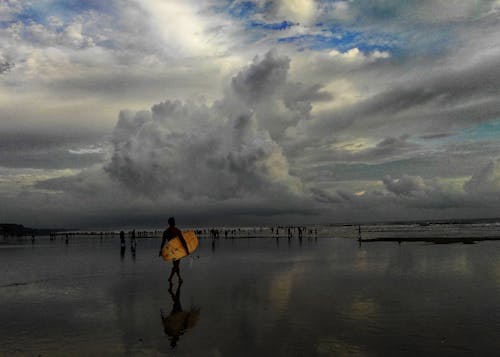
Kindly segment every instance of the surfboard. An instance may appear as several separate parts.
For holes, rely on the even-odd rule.
[[[188,255],[183,246],[180,239],[177,237],[172,239],[166,244],[162,250],[162,256],[165,261],[173,261],[178,260]],[[183,231],[182,234],[186,242],[189,249],[190,254],[195,251],[198,246],[198,239],[193,230],[188,231]]]

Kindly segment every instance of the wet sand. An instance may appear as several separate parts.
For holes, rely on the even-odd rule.
[[[0,355],[67,356],[109,355],[244,356],[266,355],[279,356],[305,356],[470,355],[493,356],[499,351],[500,299],[500,242],[486,241],[476,244],[437,245],[421,242],[398,244],[387,242],[360,244],[355,238],[281,239],[270,238],[252,239],[203,239],[197,252],[181,264],[182,286],[167,281],[171,266],[157,257],[160,240],[151,238],[138,239],[135,257],[131,252],[129,239],[122,256],[118,238],[81,237],[73,236],[67,245],[60,239],[37,238],[36,242],[12,240],[0,246]]]

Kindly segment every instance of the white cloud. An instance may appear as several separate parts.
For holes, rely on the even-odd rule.
[[[210,17],[202,16],[204,8],[201,3],[193,1],[157,0],[150,0],[146,1],[137,1],[137,5],[144,9],[148,17],[148,21],[152,34],[161,41],[161,45],[165,47],[165,53],[167,57],[211,56],[225,52],[223,41],[224,34],[219,32],[216,34],[210,31],[215,27],[221,26],[225,22],[223,18],[219,17]]]
[[[282,17],[283,19],[306,24],[310,24],[314,19],[317,13],[317,9],[316,4],[314,0],[281,0],[278,4],[278,15]]]
[[[354,47],[344,52],[341,52],[334,49],[328,52],[328,54],[333,60],[337,60],[354,63],[357,63],[358,65],[373,62],[380,59],[387,59],[391,57],[390,53],[386,51],[375,50],[371,52],[364,53],[357,48]]]
[[[3,0],[0,4],[0,21],[9,21],[13,19],[14,15],[15,15],[21,12],[23,8],[22,2],[19,0]]]

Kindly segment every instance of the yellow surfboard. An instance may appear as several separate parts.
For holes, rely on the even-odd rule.
[[[178,260],[188,255],[183,246],[180,239],[177,237],[172,239],[166,244],[162,250],[162,256],[164,260],[169,261],[173,261]],[[183,231],[182,234],[186,242],[189,249],[189,255],[196,250],[198,246],[198,239],[193,230]]]

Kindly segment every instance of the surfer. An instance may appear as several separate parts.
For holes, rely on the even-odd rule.
[[[168,220],[169,227],[163,232],[162,242],[160,247],[159,256],[162,256],[162,250],[166,242],[172,240],[178,236],[182,244],[188,255],[190,254],[187,244],[183,236],[181,231],[175,225],[175,218],[171,216]],[[171,273],[168,280],[171,281],[174,275],[177,274],[180,283],[182,279],[180,275],[180,260],[174,260],[172,268]]]

